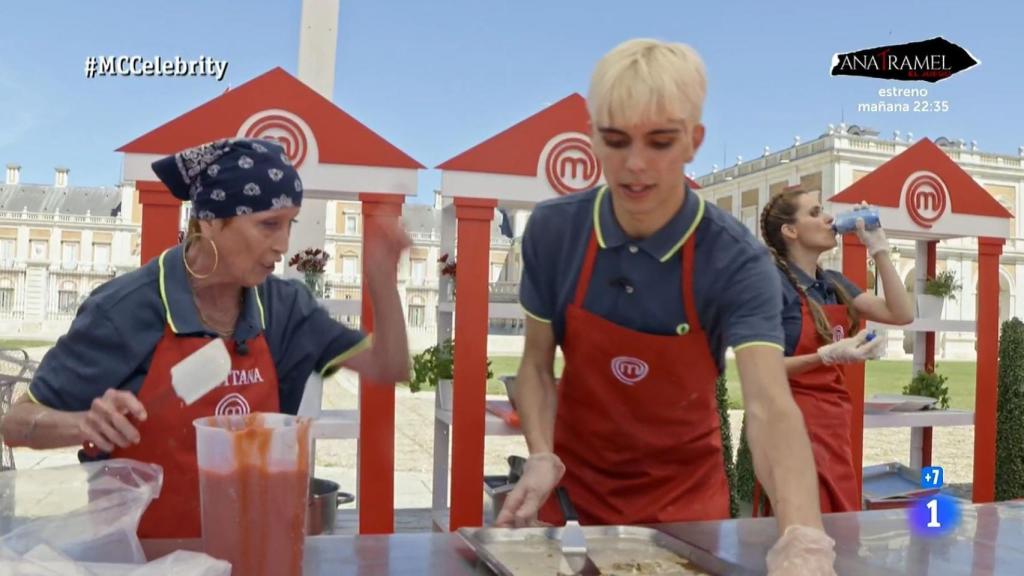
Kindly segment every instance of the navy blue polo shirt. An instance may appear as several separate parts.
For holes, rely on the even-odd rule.
[[[805,272],[791,263],[789,267],[809,297],[821,305],[839,304],[838,296],[834,287],[837,283],[844,288],[852,300],[862,293],[862,290],[850,281],[839,271],[819,269],[814,279]],[[778,272],[782,283],[783,304],[782,321],[785,334],[785,354],[790,357],[794,354],[799,341],[802,325],[801,303],[798,290],[780,269]]]
[[[64,411],[84,411],[110,387],[138,394],[149,369],[154,351],[168,324],[176,335],[217,337],[200,322],[182,259],[182,246],[176,246],[135,271],[113,279],[97,288],[81,306],[68,331],[42,359],[29,390],[32,400],[47,406]],[[264,333],[278,375],[281,412],[294,414],[298,410],[307,377],[315,370],[328,374],[350,357],[369,346],[370,338],[335,321],[319,306],[309,290],[298,281],[287,281],[272,275],[259,286],[245,290],[242,307],[233,338],[240,343]]]
[[[646,333],[663,335],[681,333],[688,324],[682,298],[680,249],[685,241],[695,241],[693,284],[695,304],[712,353],[722,371],[726,349],[765,343],[782,349],[781,291],[776,270],[766,248],[738,221],[687,188],[683,205],[666,225],[645,240],[630,240],[613,214],[612,196],[604,186],[593,190],[540,202],[529,218],[522,242],[523,272],[520,288],[520,302],[527,314],[541,321],[551,323],[558,343],[564,339],[566,307],[572,302],[591,233],[596,231],[599,248],[583,308],[617,324]]]

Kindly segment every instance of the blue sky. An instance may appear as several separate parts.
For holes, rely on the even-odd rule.
[[[701,173],[734,163],[737,155],[755,159],[766,144],[775,150],[789,146],[797,134],[807,142],[841,120],[875,128],[888,138],[894,129],[920,136],[975,139],[983,151],[1015,154],[1024,141],[1024,85],[1019,36],[1024,10],[1020,2],[874,1],[856,2],[737,2],[566,0],[341,0],[334,102],[427,166],[434,166],[574,91],[585,94],[592,66],[603,53],[625,39],[641,36],[689,42],[703,55],[710,75],[706,111],[707,141],[688,171]],[[119,145],[278,65],[296,74],[300,0],[95,0],[3,0],[0,27],[0,164],[21,163],[23,182],[52,183],[54,166],[69,166],[74,185],[114,185],[120,179]],[[970,50],[983,64],[936,85],[827,76],[832,53],[919,40],[940,35]],[[194,58],[205,55],[230,62],[224,83],[208,78],[83,78],[84,59],[92,55],[131,55]],[[930,99],[950,102],[946,113],[857,113],[857,103],[878,101],[878,89],[892,86],[928,88]],[[420,177],[420,199],[427,199],[440,182],[439,172],[428,169]]]

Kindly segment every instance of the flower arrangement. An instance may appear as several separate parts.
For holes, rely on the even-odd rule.
[[[438,258],[438,262],[440,266],[440,274],[442,277],[449,276],[452,280],[450,288],[451,290],[451,298],[454,299],[455,295],[455,284],[457,268],[455,259],[450,257],[447,252]]]
[[[438,262],[440,265],[440,274],[443,276],[450,276],[454,281],[456,277],[456,262],[454,258],[450,258],[448,252],[438,258]]]
[[[327,261],[330,259],[330,255],[324,250],[317,248],[308,248],[305,250],[294,254],[289,262],[289,266],[293,267],[304,274],[322,274],[325,270]]]
[[[300,252],[295,253],[289,261],[289,265],[304,274],[304,281],[306,285],[313,293],[315,297],[320,298],[325,297],[325,287],[323,279],[323,275],[326,268],[326,263],[330,259],[330,255],[324,250],[317,248],[308,248]]]

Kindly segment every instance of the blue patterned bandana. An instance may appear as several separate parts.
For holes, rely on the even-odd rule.
[[[152,163],[153,170],[176,198],[192,201],[194,216],[202,220],[220,219],[270,210],[301,206],[303,191],[302,183],[283,148],[275,142],[258,139],[227,139],[216,141],[185,150]]]

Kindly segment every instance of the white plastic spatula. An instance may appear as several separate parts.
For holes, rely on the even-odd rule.
[[[163,390],[146,402],[146,410],[153,410],[177,396],[186,405],[192,404],[222,383],[228,377],[231,367],[231,358],[222,339],[215,338],[205,345],[173,366],[171,370],[171,387]],[[85,454],[94,458],[102,452],[90,442],[85,442],[83,446]]]
[[[231,359],[223,340],[219,338],[214,338],[207,344],[174,365],[171,369],[172,386],[176,394],[186,405],[190,405],[205,395],[224,381],[229,375],[231,367]]]

